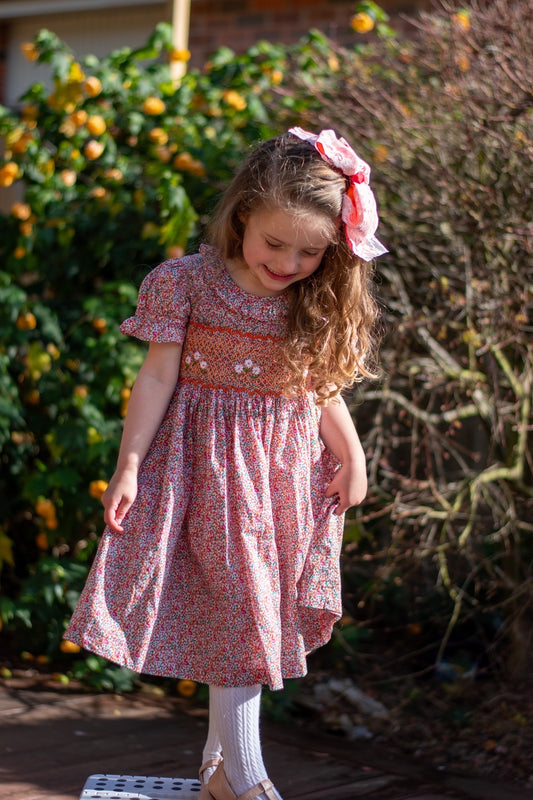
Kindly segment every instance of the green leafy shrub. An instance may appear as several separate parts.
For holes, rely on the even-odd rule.
[[[63,623],[65,616],[69,617],[74,609],[87,574],[87,566],[68,559],[57,560],[51,557],[44,557],[38,563],[30,576],[24,580],[20,593],[16,600],[4,597],[0,601],[0,608],[3,620],[8,623],[15,621],[20,632],[19,649],[23,650],[29,638],[23,632],[31,630],[31,639],[32,655],[36,654],[50,657],[55,655],[64,630]]]

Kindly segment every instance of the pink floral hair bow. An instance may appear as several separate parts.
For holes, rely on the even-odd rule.
[[[344,195],[341,214],[347,240],[354,254],[368,261],[389,251],[374,236],[379,221],[375,197],[369,185],[370,173],[370,166],[357,155],[344,138],[338,138],[333,130],[323,130],[317,135],[298,127],[293,127],[288,132],[313,145],[326,162],[339,169],[350,179],[350,185]]]

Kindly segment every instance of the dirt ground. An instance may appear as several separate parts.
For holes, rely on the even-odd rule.
[[[518,683],[495,678],[446,680],[431,677],[422,679],[407,677],[395,680],[393,675],[388,685],[378,687],[344,678],[337,679],[325,674],[321,676],[313,675],[303,680],[293,699],[295,716],[314,718],[320,726],[347,739],[373,741],[442,770],[454,770],[481,777],[507,781],[533,789],[533,685],[529,682]],[[366,697],[375,703],[366,703]]]

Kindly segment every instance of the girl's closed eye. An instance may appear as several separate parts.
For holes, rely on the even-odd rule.
[[[321,250],[303,250],[302,255],[309,257],[314,257],[320,254]],[[269,241],[270,240],[265,240],[268,247],[275,249],[279,249],[283,247],[281,243]]]

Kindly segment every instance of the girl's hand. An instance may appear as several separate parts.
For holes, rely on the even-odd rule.
[[[337,495],[339,499],[334,512],[338,516],[342,515],[346,510],[353,506],[358,505],[364,500],[367,492],[367,478],[366,471],[363,464],[357,462],[353,463],[349,462],[341,466],[326,490],[325,496],[329,498]]]
[[[137,494],[137,475],[136,470],[129,470],[121,472],[116,471],[111,479],[107,488],[102,496],[101,501],[104,507],[104,521],[112,530],[118,533],[123,533],[124,529],[121,524],[123,520],[134,501]]]
[[[337,495],[339,499],[334,513],[339,516],[352,506],[360,504],[366,496],[367,488],[366,462],[364,452],[350,414],[343,399],[339,397],[323,408],[321,413],[320,434],[325,444],[342,465],[329,485],[326,492],[326,497],[332,497]]]

